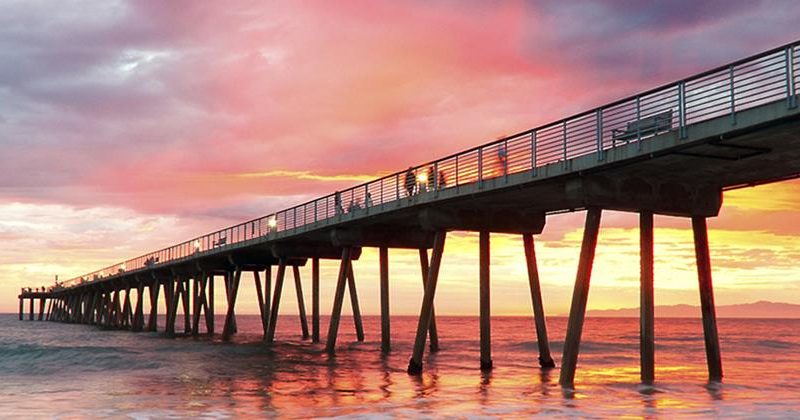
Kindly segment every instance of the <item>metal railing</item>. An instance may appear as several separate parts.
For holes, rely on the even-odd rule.
[[[561,120],[528,130],[449,156],[414,167],[265,216],[192,239],[179,244],[140,256],[64,282],[59,287],[70,287],[123,273],[146,269],[166,263],[194,257],[210,251],[230,249],[232,245],[278,233],[301,229],[317,222],[336,223],[346,214],[356,217],[369,212],[361,210],[379,206],[384,207],[417,194],[439,191],[515,174],[528,172],[535,178],[539,167],[593,154],[601,161],[608,150],[623,144],[629,144],[668,131],[678,131],[681,138],[686,138],[687,126],[723,116],[729,116],[732,124],[736,123],[736,112],[779,100],[786,100],[788,107],[797,107],[797,92],[800,85],[800,41],[798,41],[600,107]]]

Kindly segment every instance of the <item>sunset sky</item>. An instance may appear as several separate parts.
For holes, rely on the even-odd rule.
[[[593,2],[375,1],[225,1],[101,1],[9,1],[0,2],[0,312],[16,312],[19,287],[51,285],[54,275],[70,278],[222,227],[260,216],[367,180],[541,124],[800,38],[800,1],[597,1]],[[800,304],[800,244],[800,181],[727,192],[721,216],[709,222],[714,283],[718,305],[769,300]],[[632,214],[606,212],[603,218],[588,308],[634,307],[638,305],[638,217]],[[584,213],[551,216],[537,244],[546,311],[551,315],[567,313],[574,281]],[[656,304],[699,304],[692,238],[688,219],[656,217]],[[477,236],[456,231],[447,241],[436,306],[440,314],[478,314]],[[492,235],[492,295],[495,314],[531,313],[520,237]],[[418,314],[422,290],[417,255],[410,251],[390,251],[393,314]],[[363,310],[370,315],[378,312],[377,251],[368,248],[355,268]],[[329,314],[336,266],[330,261],[323,264],[322,311]],[[251,281],[246,281],[237,306],[241,314],[257,311]],[[294,313],[293,299],[287,299],[282,311]]]

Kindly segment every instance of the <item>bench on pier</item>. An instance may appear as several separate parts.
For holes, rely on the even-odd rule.
[[[672,127],[673,110],[666,111],[633,121],[627,123],[625,129],[612,129],[612,140],[628,141],[646,135],[670,131]]]

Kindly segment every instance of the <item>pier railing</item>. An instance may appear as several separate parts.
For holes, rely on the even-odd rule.
[[[676,131],[681,138],[686,137],[687,127],[693,124],[728,115],[734,125],[738,111],[785,99],[789,107],[797,107],[800,84],[800,40],[612,103],[525,131],[443,158],[414,167],[274,213],[214,232],[65,281],[60,287],[70,287],[131,271],[142,270],[168,262],[192,258],[206,252],[221,250],[243,242],[282,232],[297,230],[318,222],[333,222],[347,214],[351,217],[367,214],[362,209],[387,205],[418,194],[426,194],[519,173],[530,173],[532,178],[537,177],[537,167],[594,154],[600,162],[608,150],[620,145],[633,143],[669,131]]]

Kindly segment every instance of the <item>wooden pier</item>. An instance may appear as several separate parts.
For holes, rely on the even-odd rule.
[[[475,361],[476,369],[489,370],[502,361],[492,359],[491,334],[491,289],[493,282],[490,267],[492,233],[514,234],[520,238],[520,256],[526,263],[531,304],[540,368],[549,369],[560,363],[559,383],[567,389],[574,386],[594,259],[604,209],[636,213],[640,221],[641,382],[651,384],[655,381],[654,274],[654,214],[685,218],[693,233],[709,380],[718,382],[723,376],[715,313],[707,219],[719,214],[724,190],[800,177],[800,112],[797,95],[800,48],[795,42],[619,101],[415,167],[269,215],[255,219],[59,283],[47,291],[24,289],[19,296],[19,319],[34,319],[95,325],[104,328],[163,332],[164,336],[214,334],[214,282],[223,281],[226,311],[220,339],[228,341],[237,332],[236,309],[240,286],[253,279],[265,342],[273,344],[286,277],[291,274],[299,317],[299,338],[315,343],[325,340],[325,351],[335,353],[344,300],[348,293],[358,342],[365,338],[353,265],[365,247],[378,248],[380,277],[381,351],[392,352],[389,295],[389,258],[393,248],[418,250],[423,293],[413,349],[406,371],[414,376],[423,372],[426,343],[432,353],[440,350],[434,305],[448,231],[478,232],[479,338],[480,359]],[[546,296],[542,296],[534,238],[544,230],[549,214],[585,210],[586,218],[561,362],[552,358],[546,323]],[[320,282],[336,282],[327,336],[320,336]],[[300,269],[311,261],[311,327],[309,331]],[[334,260],[340,265],[336,278],[320,278],[320,260]],[[163,302],[166,324],[158,327],[159,300]],[[644,129],[656,115],[660,120],[656,130]],[[772,70],[758,74],[759,67]]]

